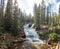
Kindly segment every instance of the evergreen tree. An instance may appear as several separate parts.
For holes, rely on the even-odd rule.
[[[30,13],[28,19],[29,23],[31,23],[32,18],[31,20],[31,15]]]
[[[45,14],[46,10],[45,12],[46,8],[44,0],[42,0],[41,7],[41,24],[43,24],[44,26],[45,22]]]
[[[49,23],[49,5],[47,8],[47,13],[46,22],[48,26]]]
[[[56,16],[57,14],[56,13],[52,13],[51,22],[52,26],[55,26],[56,24]]]
[[[4,4],[5,0],[1,0],[0,9],[0,24],[3,25],[3,21],[4,11]]]
[[[38,8],[37,6],[36,3],[34,6],[34,20],[35,26],[37,30],[40,28],[40,4]]]
[[[4,12],[4,4],[5,0],[0,0],[0,31],[3,31],[3,24]]]
[[[37,20],[36,22],[37,17],[37,13],[36,15],[37,11],[37,4],[35,4],[34,7],[34,23],[36,28],[37,24]]]
[[[59,26],[60,24],[60,4],[59,6],[59,12],[58,21]]]
[[[36,20],[37,14],[36,16],[37,10],[37,4],[35,4],[34,7],[34,23],[36,27]]]
[[[49,5],[49,25],[51,25],[51,12],[52,14],[51,9],[51,5]]]
[[[24,31],[23,24],[24,26],[24,16],[20,9],[19,8],[19,12],[18,23],[18,32],[19,32],[21,37],[24,38],[26,37]]]
[[[60,14],[60,4],[59,6],[59,16]]]
[[[15,0],[14,7],[14,13],[13,22],[12,33],[13,35],[17,35],[18,33],[18,17],[19,11],[17,3],[17,0]]]
[[[20,12],[19,19],[19,25],[21,32],[23,29],[23,15],[21,11],[20,10],[19,8],[19,14]]]
[[[37,23],[37,29],[40,29],[40,21],[41,23],[40,18],[40,3],[37,9],[37,21],[36,19]]]
[[[8,0],[6,10],[4,20],[4,27],[5,31],[10,32],[11,32],[12,28],[13,15],[13,5],[12,7],[13,3],[12,0]]]

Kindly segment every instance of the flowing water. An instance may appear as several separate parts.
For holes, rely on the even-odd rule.
[[[39,35],[38,35],[36,30],[34,28],[30,27],[29,26],[28,28],[29,24],[27,24],[24,26],[24,30],[26,37],[27,38],[28,38],[32,40],[32,42],[39,44],[42,43],[43,45],[43,41],[39,39]]]
[[[39,36],[35,30],[34,28],[30,27],[27,26],[30,24],[26,24],[24,27],[24,31],[26,35],[26,37],[30,35],[30,37],[35,38],[39,38]]]

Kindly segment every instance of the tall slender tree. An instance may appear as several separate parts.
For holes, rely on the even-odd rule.
[[[37,30],[40,28],[40,4],[38,8],[37,6],[36,3],[34,6],[34,20],[35,26]]]
[[[0,0],[0,33],[3,33],[3,20],[4,8],[4,1],[6,0]]]
[[[60,4],[59,6],[59,16],[60,14]]]
[[[36,22],[37,17],[37,13],[36,15],[37,11],[37,4],[35,4],[34,7],[34,23],[36,28],[37,24],[37,20]]]
[[[35,4],[34,7],[34,22],[36,27],[36,20],[37,14],[36,16],[37,10],[37,4]]]
[[[23,14],[20,10],[19,8],[19,13],[20,13],[19,17],[19,21],[20,25],[19,24],[20,28],[21,32],[23,29]]]
[[[4,13],[4,4],[5,0],[1,0],[0,9],[0,22],[1,20],[0,24],[2,25]]]
[[[59,16],[58,20],[58,24],[60,24],[60,4],[59,6],[59,14],[58,18]]]
[[[47,13],[46,22],[48,26],[49,23],[49,5],[47,8]]]
[[[14,5],[14,13],[13,22],[12,31],[13,33],[11,34],[16,35],[18,34],[18,18],[19,10],[17,2],[17,0],[15,0]]]
[[[24,15],[19,8],[19,12],[18,23],[18,29],[19,33],[22,38],[25,38],[24,27],[23,29],[24,21]]]
[[[14,0],[8,0],[6,10],[4,20],[4,27],[5,31],[10,32],[12,29],[12,21],[13,17],[12,19],[13,15],[13,5],[12,7],[13,3],[12,1]]]
[[[37,29],[40,29],[40,21],[41,23],[40,18],[40,3],[37,9],[37,21],[36,19],[37,23]]]
[[[46,10],[45,12],[46,8],[44,0],[42,0],[41,7],[41,24],[43,24],[44,26],[45,22],[45,14]]]
[[[52,15],[51,9],[51,5],[49,3],[49,25],[51,25],[51,13]]]

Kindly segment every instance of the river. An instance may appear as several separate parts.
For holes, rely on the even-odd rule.
[[[27,25],[24,25],[24,30],[27,40],[28,38],[32,40],[32,43],[41,44],[43,44],[43,42],[40,38],[39,40],[39,35],[38,35],[36,30],[34,28],[30,27],[29,26],[28,28],[29,24],[25,24]]]

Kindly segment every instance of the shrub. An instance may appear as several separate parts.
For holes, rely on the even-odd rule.
[[[3,28],[4,27],[0,27],[0,36],[2,36],[5,32]]]
[[[60,25],[58,25],[55,30],[56,33],[59,34],[60,34]]]
[[[44,39],[48,39],[48,37],[49,31],[45,32],[40,32],[39,34],[40,38],[43,37]]]
[[[60,34],[60,29],[55,29],[55,32],[58,34]]]
[[[58,25],[57,28],[60,29],[60,25]]]
[[[9,47],[11,45],[11,41],[7,40],[6,42],[6,46]]]
[[[60,34],[57,34],[58,37],[57,38],[58,41],[60,41]]]
[[[0,32],[0,37],[2,34],[2,32]]]
[[[50,33],[48,36],[51,42],[52,41],[57,41],[57,34],[53,32],[54,33]]]

